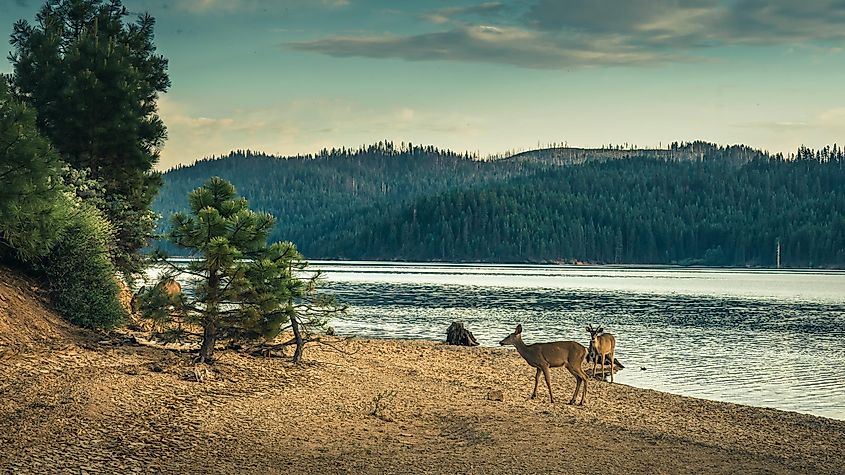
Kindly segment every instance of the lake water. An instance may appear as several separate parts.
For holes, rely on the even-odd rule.
[[[615,375],[615,382],[695,397],[789,410],[845,420],[845,385],[841,374],[845,366],[845,272],[604,267],[582,266],[400,264],[368,262],[316,262],[312,265],[326,272],[325,288],[351,307],[348,315],[330,322],[339,334],[375,338],[411,338],[445,340],[445,330],[452,321],[463,321],[483,346],[495,346],[521,322],[526,343],[556,340],[576,340],[587,346],[586,324],[600,325],[617,337],[616,357],[626,368]]]

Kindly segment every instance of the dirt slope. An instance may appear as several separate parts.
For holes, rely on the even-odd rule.
[[[0,358],[24,351],[39,350],[61,349],[90,339],[91,335],[70,325],[50,308],[46,290],[40,288],[36,282],[6,267],[0,266]]]

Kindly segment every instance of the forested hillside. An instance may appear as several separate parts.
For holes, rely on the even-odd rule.
[[[210,176],[218,175],[231,180],[256,208],[270,211],[282,218],[275,237],[295,241],[309,258],[475,261],[582,261],[614,263],[737,265],[774,266],[776,243],[780,241],[783,266],[845,266],[845,171],[841,149],[800,150],[794,158],[772,157],[745,147],[724,148],[698,142],[691,144],[674,144],[662,151],[553,149],[529,152],[507,159],[484,161],[436,149],[382,144],[355,151],[335,150],[312,156],[283,159],[242,152],[168,172],[156,208],[165,214],[184,207],[184,194]]]
[[[324,234],[350,228],[352,222],[364,215],[375,218],[419,197],[434,195],[448,190],[504,180],[510,177],[530,173],[538,169],[537,165],[502,161],[494,162],[479,161],[468,155],[408,144],[396,146],[388,142],[354,150],[325,150],[315,155],[279,158],[249,151],[238,151],[219,158],[202,160],[191,166],[174,169],[165,174],[165,184],[153,207],[166,218],[174,211],[187,209],[187,192],[199,187],[210,176],[220,176],[232,182],[240,194],[248,198],[253,209],[268,211],[278,217],[278,225],[270,240],[282,239],[294,241],[309,258],[322,257],[322,251],[314,242]]]

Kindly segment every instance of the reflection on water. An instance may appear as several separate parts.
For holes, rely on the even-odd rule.
[[[494,345],[522,322],[527,343],[571,338],[587,345],[586,323],[600,324],[617,336],[617,358],[628,368],[616,375],[617,382],[691,396],[783,409],[845,419],[845,385],[838,374],[845,366],[845,272],[647,269],[593,267],[442,265],[319,262],[314,266],[326,271],[326,288],[352,307],[349,315],[331,322],[339,334],[378,338],[406,338],[445,339],[445,330],[452,321],[463,321],[483,345]]]

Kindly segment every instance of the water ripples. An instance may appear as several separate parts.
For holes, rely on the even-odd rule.
[[[627,270],[624,278],[635,282],[630,288],[620,292],[615,281],[608,286],[577,288],[570,286],[536,287],[536,274],[521,275],[518,266],[507,270],[508,285],[498,285],[500,277],[450,266],[447,276],[411,268],[412,278],[399,266],[392,266],[390,272],[372,271],[364,279],[353,265],[343,272],[329,270],[325,288],[351,307],[350,315],[332,321],[337,333],[374,338],[416,338],[444,340],[446,327],[453,321],[463,321],[483,346],[492,346],[513,330],[516,323],[523,323],[527,343],[563,339],[587,342],[586,323],[601,324],[618,338],[617,358],[627,367],[615,377],[621,383],[697,397],[803,412],[845,420],[845,386],[837,373],[845,364],[845,296],[833,291],[843,279],[842,273],[810,275],[828,290],[809,299],[780,297],[772,298],[771,291],[756,297],[747,294],[747,288],[766,288],[756,281],[789,283],[790,273],[777,273],[775,277],[755,271],[750,287],[747,275],[738,273],[734,282],[719,273],[718,281],[726,290],[683,292],[665,290],[672,273],[664,271],[649,291],[642,291],[652,277]],[[681,277],[695,288],[695,272],[684,271]],[[601,278],[601,271],[590,270],[590,279]],[[701,279],[712,280],[712,273],[703,272]],[[776,289],[774,293],[784,294],[786,290]],[[667,286],[676,290],[676,281]],[[802,272],[797,280],[808,278]]]

